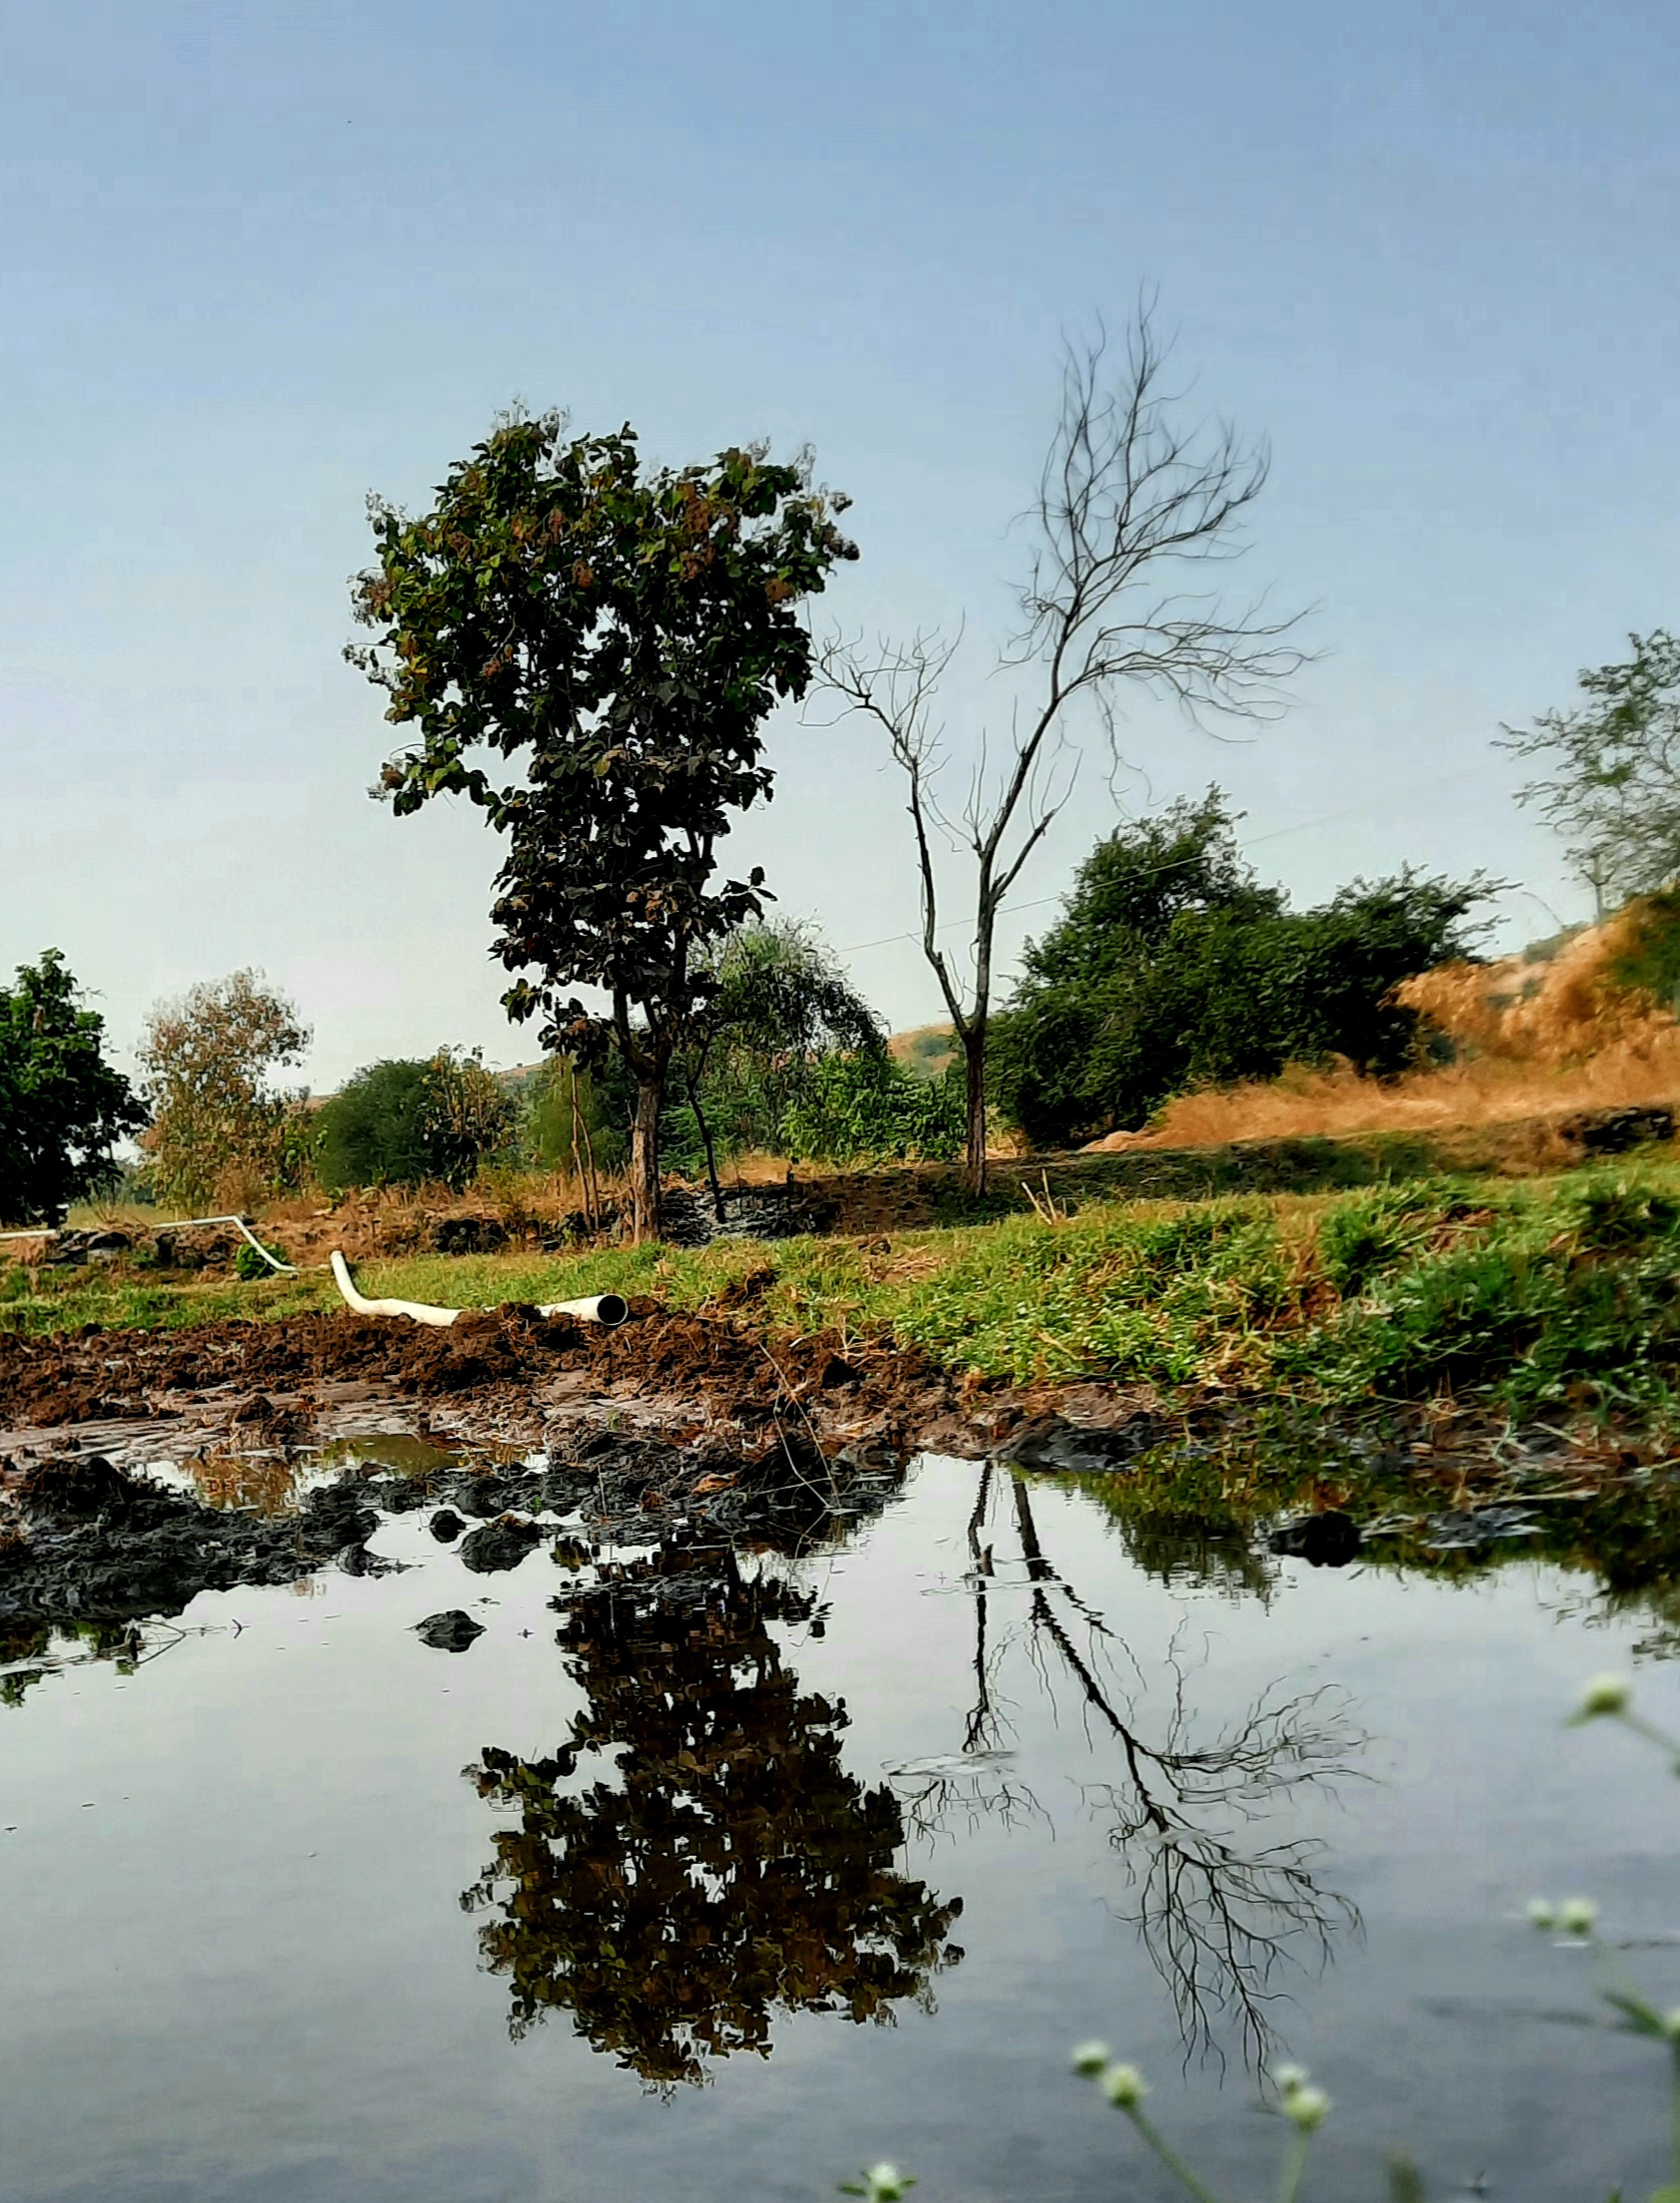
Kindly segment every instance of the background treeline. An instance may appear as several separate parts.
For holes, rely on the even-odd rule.
[[[1141,1124],[1185,1093],[1338,1062],[1379,1081],[1452,1053],[1446,1032],[1395,992],[1411,975],[1476,958],[1476,908],[1496,883],[1402,874],[1352,883],[1318,907],[1297,911],[1243,859],[1225,796],[1218,789],[1106,834],[1087,856],[1053,926],[1025,952],[1019,984],[994,1026],[989,1082],[996,1118],[1030,1147],[1061,1147]],[[295,1008],[251,972],[202,986],[153,1012],[141,1045],[138,1093],[103,1060],[103,1027],[52,953],[0,994],[0,1103],[12,1128],[0,1193],[7,1222],[57,1218],[69,1202],[113,1180],[118,1140],[138,1132],[143,1164],[129,1188],[196,1214],[291,1191],[439,1185],[462,1189],[487,1170],[560,1172],[593,1187],[624,1172],[630,1155],[636,1078],[615,1049],[581,1062],[557,1055],[523,1076],[497,1075],[462,1050],[367,1065],[322,1103],[277,1084],[310,1040]],[[961,1067],[941,1064],[933,1032],[896,1057],[875,1014],[813,930],[794,921],[750,921],[713,948],[671,1074],[660,1138],[661,1168],[699,1181],[751,1152],[843,1165],[955,1158],[962,1150],[967,1120]],[[1641,965],[1624,982],[1668,1003],[1680,982],[1679,928],[1644,926]]]

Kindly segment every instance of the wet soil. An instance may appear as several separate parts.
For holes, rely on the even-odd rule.
[[[399,1565],[369,1548],[384,1520],[425,1510],[440,1541],[460,1540],[460,1556],[475,1574],[499,1574],[518,1567],[542,1544],[562,1568],[583,1566],[606,1542],[678,1534],[725,1550],[738,1541],[796,1551],[878,1507],[899,1484],[900,1465],[867,1449],[844,1448],[828,1456],[799,1428],[780,1428],[754,1446],[710,1437],[688,1442],[582,1427],[536,1462],[442,1466],[415,1474],[356,1465],[307,1492],[293,1511],[277,1515],[221,1508],[93,1454],[64,1452],[31,1461],[12,1476],[0,1538],[0,1652],[9,1658],[44,1626],[110,1625],[179,1613],[201,1591],[292,1582],[330,1563],[355,1576],[391,1572]]]
[[[507,1308],[467,1315],[447,1331],[335,1313],[261,1323],[225,1322],[180,1331],[83,1330],[74,1336],[39,1338],[0,1333],[0,1448],[38,1429],[189,1417],[201,1425],[298,1440],[348,1386],[431,1411],[428,1419],[474,1437],[541,1443],[548,1422],[583,1402],[632,1396],[667,1420],[693,1419],[750,1431],[793,1413],[839,1439],[871,1434],[925,1444],[930,1426],[975,1401],[975,1392],[916,1354],[822,1336],[770,1345],[731,1318],[638,1312],[638,1319],[617,1331]]]

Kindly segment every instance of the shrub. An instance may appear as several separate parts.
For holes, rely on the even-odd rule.
[[[950,1160],[961,1151],[967,1125],[961,1071],[953,1070],[935,1081],[917,1077],[886,1054],[859,1053],[824,1056],[812,1064],[809,1077],[788,1107],[783,1129],[790,1153],[796,1158],[855,1163],[895,1159]]]

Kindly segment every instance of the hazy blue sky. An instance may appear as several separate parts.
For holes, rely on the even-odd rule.
[[[291,0],[283,7],[61,1],[0,7],[0,969],[60,944],[127,1045],[154,997],[254,962],[291,990],[316,1029],[317,1085],[375,1056],[474,1041],[505,1063],[534,1052],[501,1016],[484,915],[495,844],[473,814],[395,821],[363,793],[391,740],[373,692],[340,661],[369,488],[416,502],[511,398],[569,407],[581,428],[636,423],[651,455],[680,462],[749,436],[814,445],[822,478],[851,491],[862,556],[817,613],[869,631],[968,616],[976,672],[956,697],[969,730],[986,650],[1006,629],[1021,510],[1052,419],[1058,334],[1156,284],[1199,399],[1272,438],[1276,474],[1256,516],[1253,577],[1319,609],[1297,710],[1251,745],[1224,748],[1147,709],[1130,726],[1134,804],[1223,780],[1245,808],[1256,862],[1311,900],[1357,871],[1484,866],[1527,884],[1503,906],[1512,940],[1584,911],[1546,834],[1515,811],[1493,732],[1568,694],[1577,667],[1618,655],[1627,629],[1679,623],[1680,14],[1668,0],[1579,5],[1115,4],[675,6]],[[898,788],[860,731],[778,724],[779,798],[742,836],[783,898],[846,949],[901,932],[915,917]],[[855,975],[897,1026],[935,1015],[934,986],[904,942],[858,949]],[[1022,892],[1050,898],[1113,811],[1094,770]]]

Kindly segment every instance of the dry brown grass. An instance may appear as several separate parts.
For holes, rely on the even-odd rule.
[[[1460,1061],[1383,1083],[1360,1077],[1347,1064],[1324,1072],[1292,1067],[1276,1080],[1187,1095],[1168,1102],[1143,1132],[1111,1134],[1092,1144],[1093,1151],[1191,1146],[1377,1131],[1434,1131],[1603,1107],[1670,1103],[1680,1097],[1680,1028],[1671,1015],[1613,985],[1612,967],[1636,919],[1627,912],[1572,937],[1548,963],[1509,958],[1490,965],[1448,965],[1404,982],[1399,1000],[1424,1013],[1460,1050]]]

